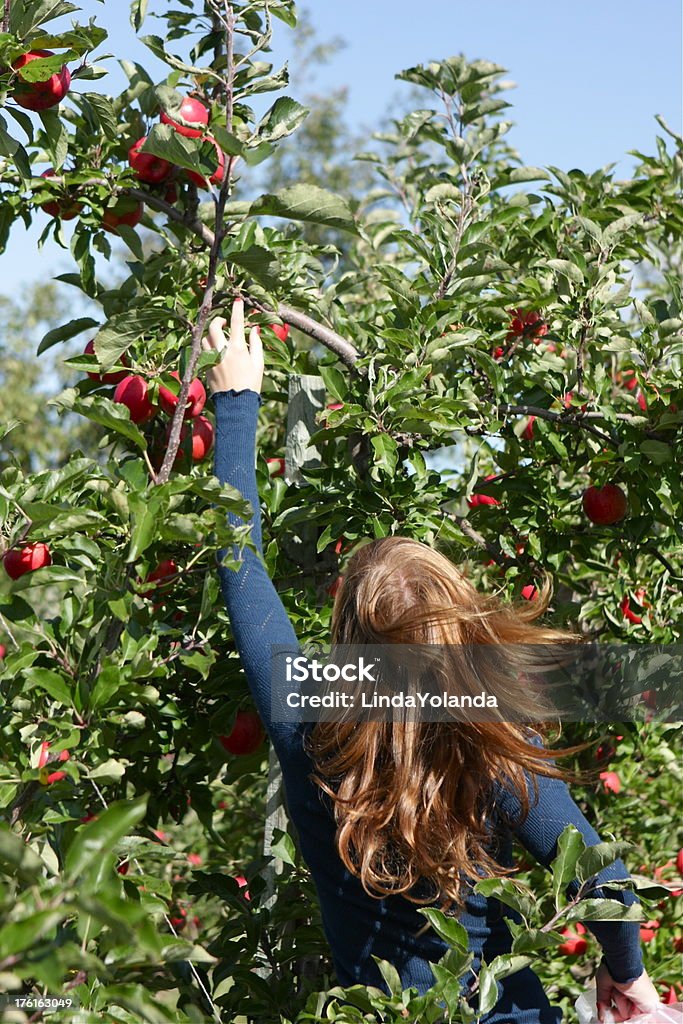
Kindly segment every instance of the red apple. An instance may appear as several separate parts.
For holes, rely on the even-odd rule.
[[[676,859],[676,867],[679,875],[683,875],[683,847],[678,852]]]
[[[146,597],[156,596],[168,592],[171,588],[179,573],[177,563],[171,558],[160,561],[157,565],[145,578],[145,582],[149,582],[157,584],[154,588],[151,588],[142,592],[141,596]]]
[[[603,784],[605,790],[612,793],[617,794],[621,791],[621,781],[617,773],[612,771],[608,771],[606,772],[601,772],[599,777]]]
[[[181,931],[185,926],[187,922],[187,910],[181,907],[175,907],[170,911],[169,922],[176,931]]]
[[[247,879],[243,876],[234,876],[234,880],[243,891],[242,895],[245,900],[250,901],[251,899],[250,894],[247,887],[248,883]]]
[[[167,161],[151,153],[140,152],[148,137],[144,135],[130,147],[128,154],[129,164],[141,181],[151,184],[159,184],[169,177],[173,169],[173,165]]]
[[[583,510],[588,519],[598,525],[611,525],[623,519],[626,514],[628,505],[626,496],[620,486],[609,483],[600,488],[595,486],[590,486],[584,493],[582,499]]]
[[[188,137],[199,137],[203,135],[209,122],[209,110],[199,101],[189,96],[184,98],[179,109],[179,116],[185,121],[198,127],[189,127],[174,120],[164,111],[161,112],[160,119],[162,123],[169,125],[182,135]]]
[[[4,660],[6,656],[6,648],[4,644],[0,644],[0,661]]]
[[[535,585],[531,584],[526,584],[522,589],[521,593],[522,597],[526,600],[533,601],[538,598],[538,591]]]
[[[672,1005],[678,1003],[678,994],[676,990],[675,986],[671,985],[668,989],[662,998],[662,1003],[666,1005]]]
[[[124,405],[129,409],[131,421],[138,424],[146,422],[154,415],[156,408],[149,399],[147,383],[143,377],[131,374],[126,376],[118,383],[114,395],[114,401]]]
[[[577,922],[574,929],[566,927],[561,930],[561,934],[566,937],[565,941],[558,946],[558,952],[563,955],[568,956],[576,956],[583,955],[587,951],[588,945],[587,940],[583,937],[586,933],[585,927],[579,922]]]
[[[102,374],[95,372],[88,371],[87,376],[91,379],[100,383],[111,385],[116,384],[123,380],[128,374],[126,370],[110,372]],[[90,356],[95,354],[94,339],[88,342],[82,354]],[[129,366],[125,352],[119,360],[122,365]]]
[[[614,746],[609,743],[599,744],[595,754],[596,760],[601,761],[606,761],[612,758],[616,752]]]
[[[119,863],[116,869],[119,874],[124,876],[128,874],[129,869],[130,865],[128,860],[126,859]]]
[[[52,564],[50,551],[47,543],[35,542],[18,549],[8,549],[3,556],[3,563],[5,570],[11,579],[15,580],[27,573],[32,572]]]
[[[496,506],[502,504],[499,500],[486,494],[474,493],[467,499],[467,503],[470,508],[481,506]],[[494,479],[497,474],[490,474],[484,479],[487,481]]]
[[[269,475],[272,477],[279,477],[284,476],[285,470],[285,459],[282,457],[273,457],[266,460],[268,467]]]
[[[191,853],[187,855],[188,863],[194,867],[200,866],[203,861],[202,856],[196,853]]]
[[[497,346],[491,353],[493,358],[498,361],[498,360],[502,359],[506,352],[505,348],[501,346]]]
[[[208,454],[212,448],[214,437],[214,429],[212,424],[205,416],[199,416],[193,421],[192,428],[192,461],[202,461]]]
[[[117,233],[119,226],[123,225],[134,227],[141,221],[144,211],[144,204],[129,196],[122,196],[106,208],[103,213],[102,224],[103,229],[112,233]]]
[[[71,81],[71,75],[67,66],[63,65],[60,71],[54,73],[45,81],[25,81],[21,74],[21,69],[27,66],[32,61],[55,56],[51,50],[38,49],[29,51],[15,60],[12,65],[13,69],[18,72],[17,81],[13,89],[13,97],[20,106],[33,111],[40,111],[48,109],[60,103],[69,90]]]
[[[73,219],[79,215],[83,208],[83,204],[67,195],[56,199],[49,200],[41,204],[41,209],[51,216],[60,218],[63,220],[69,220]],[[47,179],[59,177],[52,167],[40,174],[42,178]]]
[[[641,924],[640,929],[640,938],[643,943],[648,943],[654,939],[656,932],[660,926],[658,921],[651,920]]]
[[[58,782],[62,781],[68,774],[64,771],[59,770],[47,774],[46,780],[45,780],[48,785]]]
[[[275,324],[269,325],[272,331],[281,342],[286,342],[289,336],[290,328],[286,322],[282,324]]]
[[[633,624],[640,624],[642,621],[642,617],[633,611],[631,607],[629,595],[624,595],[620,605],[623,617]],[[633,595],[635,601],[640,605],[645,607],[645,603],[644,599],[647,591],[643,588],[638,588]]]
[[[217,142],[212,137],[207,135],[206,139],[212,143],[215,149],[218,163],[218,167],[209,178],[209,182],[214,185],[220,185],[223,179],[225,170],[225,162],[224,155]],[[187,175],[199,188],[207,188],[206,178],[198,172],[189,170],[185,170]]]
[[[185,418],[195,418],[200,414],[204,407],[206,400],[206,393],[203,385],[199,379],[195,378],[190,385],[185,413]],[[178,402],[179,395],[174,393],[168,388],[162,385],[159,388],[159,403],[161,407],[169,416],[173,415]],[[178,371],[172,371],[170,375],[179,381],[180,377]]]
[[[522,432],[521,436],[524,440],[529,441],[533,441],[534,437],[534,424],[536,417],[532,415],[528,417],[525,427]]]
[[[219,736],[219,741],[226,751],[234,755],[247,755],[256,751],[260,746],[264,737],[264,730],[260,719],[256,711],[238,711],[231,732],[226,736]]]
[[[327,589],[327,593],[333,598],[335,598],[342,584],[343,576],[338,576]]]
[[[548,327],[541,313],[534,311],[525,314],[521,309],[513,309],[509,311],[511,319],[506,340],[509,341],[519,337],[532,337],[537,345],[542,337],[548,333]]]

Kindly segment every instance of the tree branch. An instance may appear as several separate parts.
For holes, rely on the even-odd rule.
[[[11,0],[4,0],[4,13],[2,23],[2,32],[6,34],[9,30],[11,9]]]
[[[182,380],[178,400],[171,423],[168,443],[156,482],[162,484],[168,481],[178,451],[189,390],[201,351],[201,344],[207,322],[212,311],[217,270],[225,234],[224,220],[226,203],[232,187],[233,157],[228,160],[216,201],[215,232],[210,232],[211,238],[207,280],[196,322],[192,329],[192,347]],[[234,79],[233,56],[233,42],[235,23],[232,7],[228,4],[226,8],[226,49],[227,55],[226,78],[226,124],[228,132],[232,129]]]
[[[620,443],[609,435],[585,422],[588,419],[604,419],[601,413],[583,413],[573,414],[565,412],[557,413],[544,408],[528,405],[498,404],[496,408],[498,412],[523,415],[530,415],[552,422],[558,422],[572,429],[583,429],[592,434],[603,443],[616,448]],[[625,416],[629,414],[621,414]]]

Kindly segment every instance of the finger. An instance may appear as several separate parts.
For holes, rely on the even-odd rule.
[[[613,998],[617,1008],[618,1014],[618,1020],[623,1021],[627,1021],[632,1016],[633,1006],[630,999],[625,995],[617,990],[613,993]]]
[[[251,357],[252,363],[258,370],[262,371],[264,367],[264,358],[260,327],[256,326],[251,329],[249,336],[249,350]]]
[[[245,332],[244,325],[244,301],[240,298],[236,298],[233,303],[230,328],[230,344],[237,348],[246,348]]]
[[[207,338],[203,337],[201,342],[202,348],[205,352],[210,352],[214,351],[213,347]]]
[[[225,318],[221,317],[216,317],[211,322],[208,329],[208,337],[209,343],[215,350],[220,351],[224,348],[227,342],[223,328],[227,322]]]

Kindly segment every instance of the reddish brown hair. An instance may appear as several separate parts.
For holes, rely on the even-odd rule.
[[[510,604],[483,594],[445,556],[425,544],[404,537],[390,537],[365,544],[352,555],[335,599],[332,622],[332,644],[353,644],[505,645],[506,673],[495,671],[483,681],[485,690],[498,698],[501,709],[514,708],[514,720],[417,722],[403,721],[315,723],[309,745],[316,768],[314,779],[334,804],[337,849],[344,864],[374,897],[400,892],[415,903],[433,902],[437,896],[449,904],[463,904],[462,879],[505,875],[490,846],[491,792],[496,781],[514,789],[526,815],[530,800],[525,772],[563,778],[566,773],[548,761],[558,753],[536,747],[525,724],[548,715],[550,706],[524,673],[530,645],[546,645],[546,651],[581,640],[578,635],[535,623],[548,608],[552,589],[546,577],[536,600]],[[468,678],[461,658],[455,679],[446,659],[442,680],[454,695],[482,690],[481,670]],[[516,650],[520,652],[519,664],[514,664]]]

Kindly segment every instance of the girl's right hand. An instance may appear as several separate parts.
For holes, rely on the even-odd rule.
[[[207,370],[207,382],[211,392],[251,390],[260,394],[264,369],[263,349],[260,337],[260,328],[254,327],[250,331],[248,348],[245,337],[244,304],[240,298],[233,302],[229,338],[225,336],[223,329],[227,321],[219,317],[213,319],[208,328],[208,337],[202,338],[202,346],[206,352],[217,351],[221,354],[221,361]]]
[[[607,1011],[611,1012],[613,1021],[622,1022],[654,1009],[660,1004],[660,998],[651,980],[645,971],[635,980],[625,983],[619,983],[612,979],[604,962],[600,964],[596,976],[596,999],[599,1022],[611,1019],[607,1015]]]

